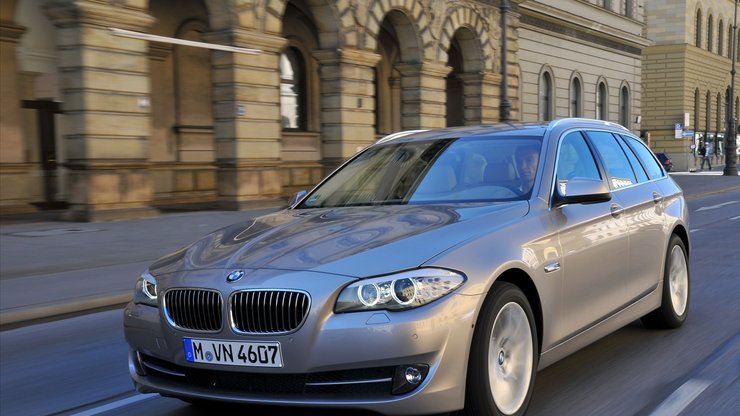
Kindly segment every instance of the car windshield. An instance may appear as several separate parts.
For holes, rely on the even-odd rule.
[[[492,202],[529,199],[539,160],[542,138],[537,136],[507,136],[497,135],[492,137],[406,141],[371,146],[353,159],[312,192],[297,208],[443,203]]]

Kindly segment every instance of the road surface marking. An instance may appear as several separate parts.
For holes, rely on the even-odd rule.
[[[693,233],[698,231],[702,229],[699,228],[694,229],[690,230],[690,233]]]
[[[730,220],[735,220],[740,219],[740,216],[737,216],[730,218]]]
[[[715,209],[728,205],[730,205],[738,202],[736,201],[731,201],[727,202],[711,206],[698,208],[695,212],[697,212]]]
[[[119,400],[100,406],[78,413],[71,415],[74,416],[91,416],[106,412],[122,407],[141,401],[151,399],[159,396],[156,395],[143,394],[140,394],[123,399]]]
[[[694,400],[707,388],[713,383],[711,381],[695,379],[690,379],[675,391],[652,412],[649,416],[677,416]]]

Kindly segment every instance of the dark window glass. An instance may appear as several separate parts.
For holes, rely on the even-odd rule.
[[[280,88],[281,104],[281,124],[284,129],[295,129],[306,130],[306,91],[304,77],[305,72],[303,58],[299,51],[295,48],[290,47],[286,49],[281,56],[280,65],[281,83]]]
[[[641,161],[651,179],[656,179],[664,176],[663,171],[659,163],[655,158],[651,151],[641,142],[631,137],[622,136]]]
[[[556,177],[558,188],[562,195],[567,195],[567,185],[568,181],[574,178],[583,178],[600,180],[601,176],[593,156],[584,138],[580,132],[570,132],[561,141],[558,153]]]
[[[552,114],[551,110],[552,102],[552,79],[549,72],[544,72],[542,75],[540,89],[540,117],[542,121],[548,121],[552,119]]]
[[[581,108],[582,108],[581,101],[581,83],[579,78],[573,78],[571,85],[570,100],[571,98],[570,113],[570,117],[582,117],[582,113]]]
[[[638,159],[631,149],[622,140],[618,140],[624,152],[627,156],[635,174],[636,174],[638,182],[644,182],[649,180],[647,173]]]
[[[602,120],[607,120],[607,115],[608,107],[607,98],[608,100],[606,86],[602,81],[597,88],[597,103],[596,112],[597,110],[596,118]]]
[[[607,172],[609,176],[609,186],[613,189],[631,185],[637,182],[636,178],[627,157],[614,136],[610,133],[604,132],[597,132],[589,131],[587,134],[603,161]]]

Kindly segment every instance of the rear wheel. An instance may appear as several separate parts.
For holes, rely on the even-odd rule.
[[[666,255],[664,271],[661,307],[642,317],[642,321],[645,326],[652,328],[672,329],[681,326],[688,315],[690,279],[688,264],[688,256],[683,242],[675,233],[671,238]]]
[[[538,359],[537,334],[532,310],[526,297],[519,288],[512,284],[504,282],[496,282],[492,288],[492,294],[483,307],[478,321],[471,351],[466,392],[466,402],[465,415],[524,415],[531,399]]]

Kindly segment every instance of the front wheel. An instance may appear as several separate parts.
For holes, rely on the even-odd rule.
[[[466,392],[466,402],[465,415],[524,415],[531,399],[538,359],[538,348],[537,333],[532,310],[526,297],[519,288],[512,284],[504,282],[496,282],[491,289],[492,293],[483,306],[477,325],[471,350]]]
[[[672,329],[681,326],[688,315],[690,279],[688,264],[688,256],[683,242],[675,233],[670,240],[666,255],[664,271],[661,306],[655,310],[641,318],[644,325],[650,328]]]

